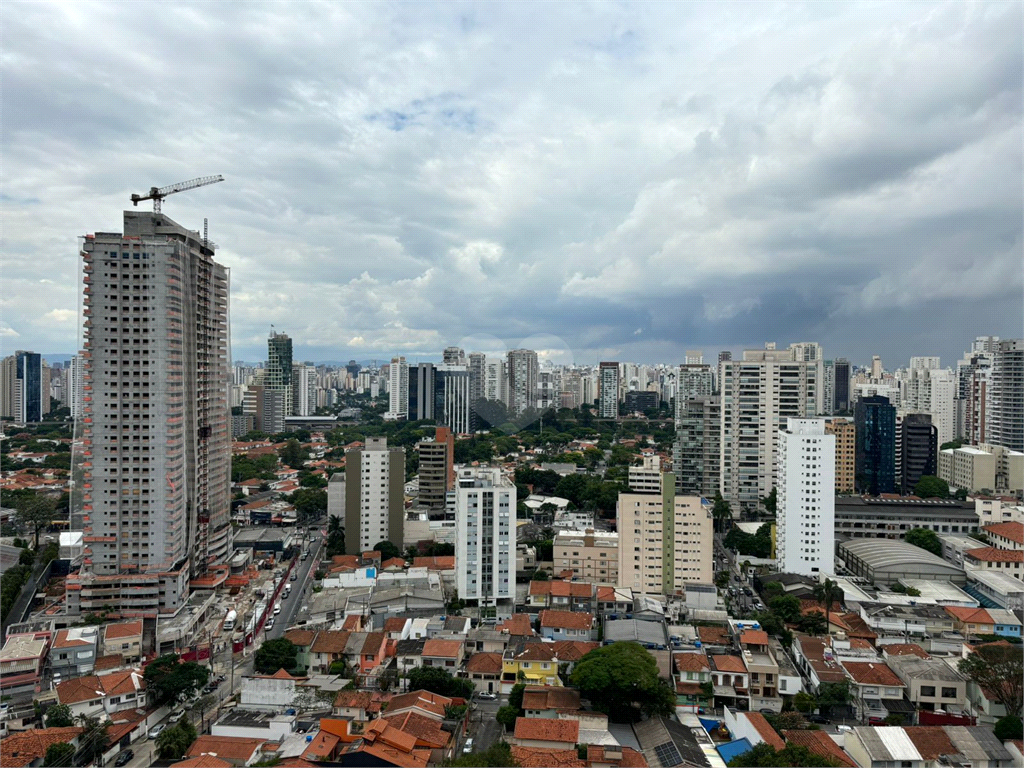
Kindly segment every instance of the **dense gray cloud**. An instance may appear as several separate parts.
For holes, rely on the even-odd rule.
[[[294,336],[301,359],[383,358],[394,353],[427,358],[475,333],[511,346],[548,333],[580,363],[605,358],[676,362],[686,348],[728,348],[811,339],[863,363],[874,352],[896,366],[912,354],[942,354],[949,365],[975,335],[1022,333],[1022,19],[1020,3],[705,4],[9,3],[2,4],[4,266],[0,344],[52,353],[75,350],[79,283],[76,236],[117,229],[130,192],[219,172],[228,182],[168,198],[164,212],[196,229],[207,215],[222,261],[231,267],[234,357],[260,360],[270,323]]]

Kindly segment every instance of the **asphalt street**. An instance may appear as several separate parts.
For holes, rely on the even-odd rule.
[[[275,619],[275,623],[272,629],[263,631],[267,639],[275,639],[283,636],[294,621],[312,585],[311,575],[314,571],[314,565],[319,562],[320,551],[324,543],[324,539],[319,533],[319,527],[311,528],[317,535],[316,540],[310,542],[307,535],[307,542],[311,556],[304,560],[299,560],[292,573],[297,573],[297,580],[288,582],[292,585],[291,595],[286,599],[282,597],[278,599],[282,609],[280,614]]]
[[[503,727],[495,718],[498,709],[507,703],[507,696],[499,695],[496,700],[490,701],[481,699],[475,696],[472,701],[470,720],[467,736],[473,738],[474,742],[472,748],[472,752],[482,752],[491,746],[502,734]],[[459,747],[461,751],[465,743],[465,739]]]

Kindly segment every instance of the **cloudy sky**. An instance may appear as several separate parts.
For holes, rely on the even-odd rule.
[[[2,13],[2,305],[0,345],[66,354],[76,349],[79,285],[77,235],[118,230],[130,193],[208,174],[224,173],[227,182],[167,198],[163,211],[195,230],[206,216],[221,260],[232,269],[233,357],[262,360],[271,323],[295,338],[297,358],[316,360],[378,359],[397,354],[429,360],[449,343],[493,351],[517,345],[562,351],[562,359],[679,362],[684,352],[817,339],[831,356],[866,362],[877,352],[893,368],[912,354],[940,354],[951,365],[976,334],[1022,334],[1022,20],[1021,3],[452,3],[5,2]]]

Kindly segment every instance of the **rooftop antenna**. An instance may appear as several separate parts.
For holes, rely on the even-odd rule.
[[[153,199],[154,213],[161,213],[161,200],[168,195],[224,181],[224,176],[218,175],[202,177],[191,180],[177,183],[160,188],[151,187],[148,193],[144,195],[132,194],[130,198],[136,208],[140,201]]]

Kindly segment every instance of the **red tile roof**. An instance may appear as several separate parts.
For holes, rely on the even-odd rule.
[[[441,722],[427,717],[414,711],[409,711],[396,715],[384,715],[384,719],[391,725],[406,733],[415,737],[417,741],[417,746],[428,746],[434,748],[442,748],[447,745],[451,737],[449,733],[443,730]]]
[[[953,744],[942,726],[912,726],[903,729],[906,734],[917,749],[923,759],[929,761],[935,760],[944,755],[955,755],[961,751]]]
[[[187,751],[186,756],[195,757],[211,753],[221,758],[231,761],[241,760],[247,762],[261,747],[266,740],[252,738],[200,735]]]
[[[513,657],[517,660],[524,661],[554,661],[556,657],[553,643],[529,642],[525,644],[520,652]]]
[[[545,610],[540,612],[540,628],[587,630],[592,629],[594,619],[592,614],[583,612],[560,611],[554,610]]]
[[[579,759],[576,749],[554,750],[516,746],[511,746],[511,753],[517,764],[523,768],[585,768],[589,763]]]
[[[515,724],[514,737],[520,740],[530,740],[556,742],[576,744],[579,738],[579,722],[575,720],[558,720],[547,718],[536,718],[518,717]]]
[[[530,581],[530,596],[537,596],[549,595],[555,597],[588,598],[593,595],[593,586],[588,583],[555,580],[551,581]]]
[[[310,648],[310,653],[343,653],[350,637],[351,633],[346,631],[326,630],[318,633]]]
[[[502,654],[494,652],[479,652],[472,655],[468,660],[466,666],[466,671],[470,673],[487,674],[496,674],[501,672],[502,668]]]
[[[435,638],[426,640],[421,655],[424,657],[432,657],[453,659],[458,658],[463,645],[461,641]]]
[[[702,652],[696,652],[694,653],[681,653],[673,654],[674,665],[676,670],[680,672],[700,672],[710,669],[710,664],[706,655]]]
[[[554,710],[563,709],[578,710],[580,706],[580,693],[574,689],[554,686],[529,686],[524,689],[522,700],[522,710]]]
[[[391,700],[387,709],[389,713],[399,712],[405,709],[414,707],[433,714],[443,717],[445,708],[453,703],[453,699],[423,690],[419,690],[395,696]]]
[[[402,632],[409,620],[404,618],[390,618],[385,621],[384,628],[384,632]]]
[[[137,620],[105,625],[104,639],[109,640],[141,636],[143,631],[143,620]]]
[[[381,563],[381,569],[384,570],[395,568],[404,569],[406,566],[406,562],[403,558],[397,557],[393,557]]]
[[[732,644],[731,637],[727,629],[723,627],[715,626],[699,626],[697,629],[699,640],[705,645],[721,645],[728,646]]]
[[[317,633],[311,630],[297,629],[290,629],[283,636],[297,646],[305,647],[310,645],[316,637]]]
[[[750,629],[742,632],[740,636],[740,643],[743,645],[749,645],[767,646],[769,642],[767,631]]]
[[[761,739],[777,750],[781,750],[785,748],[785,742],[772,727],[761,713],[757,712],[748,712],[744,714],[757,731]]]
[[[856,683],[862,684],[904,687],[903,681],[885,664],[881,662],[852,662],[848,661],[841,663],[847,673]]]
[[[956,619],[963,623],[976,624],[993,624],[994,622],[992,618],[984,608],[976,608],[956,606],[945,606],[946,612]]]
[[[233,764],[220,758],[207,755],[192,758],[171,764],[170,768],[230,768]]]
[[[715,670],[724,672],[737,673],[746,673],[747,671],[745,664],[742,658],[738,656],[726,655],[712,655],[711,660]]]
[[[417,557],[413,559],[413,567],[418,568],[425,567],[429,570],[454,570],[455,566],[455,556],[432,556],[430,557]]]
[[[783,732],[786,742],[805,747],[812,753],[832,760],[844,768],[857,768],[857,764],[849,757],[825,731],[797,730],[785,730]]]
[[[380,653],[382,646],[386,645],[388,638],[384,632],[369,632],[366,637],[361,652],[364,655],[371,655],[375,656]]]
[[[69,742],[79,736],[85,730],[80,727],[53,727],[55,728],[32,729],[21,732],[13,732],[0,742],[0,752],[3,768],[21,768],[45,757],[47,749],[54,744]]]
[[[995,524],[984,526],[984,531],[988,533],[1008,539],[1019,544],[1024,544],[1024,523],[1020,522],[1004,522]]]
[[[589,765],[596,762],[605,763],[610,762],[622,768],[648,768],[648,764],[642,754],[629,747],[621,747],[621,757],[606,755],[606,747],[599,745],[590,745],[587,749],[587,758]]]
[[[69,638],[70,629],[62,629],[57,632],[52,643],[51,648],[69,648],[74,647],[93,646],[92,642],[83,638]]]
[[[930,658],[930,656],[920,645],[912,643],[883,645],[881,648],[885,655],[894,656],[914,655],[923,658]]]
[[[561,640],[553,643],[552,646],[555,654],[560,662],[570,662],[577,661],[591,651],[600,647],[600,643],[593,641],[569,640]]]
[[[497,631],[508,630],[510,636],[531,636],[535,635],[531,622],[531,617],[527,614],[514,614],[502,624],[496,626]]]
[[[964,557],[971,557],[977,560],[985,562],[1024,562],[1024,550],[1004,550],[991,547],[983,547],[964,551]]]

